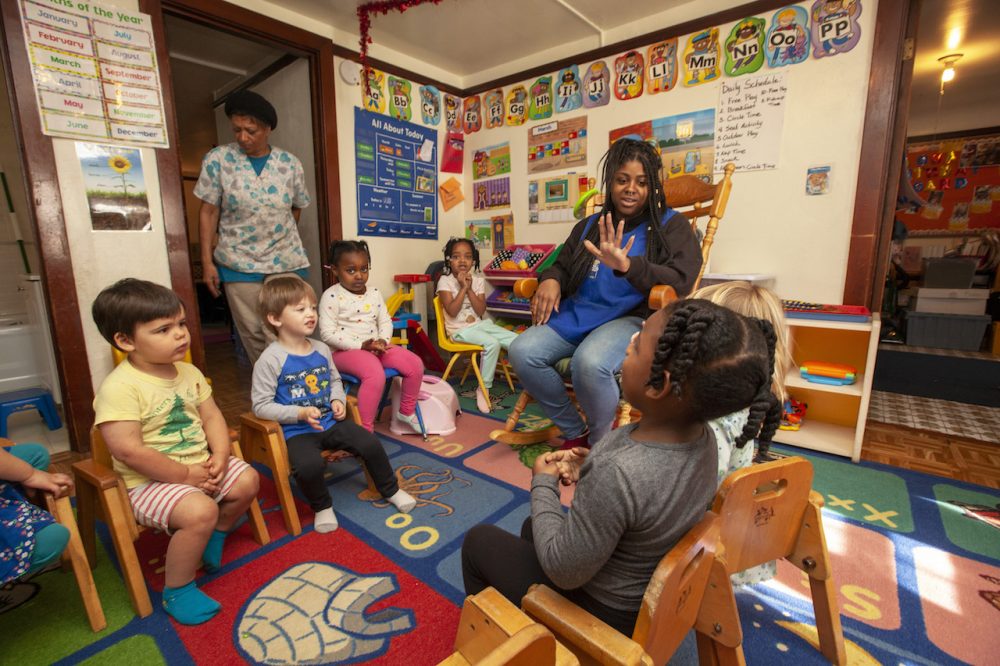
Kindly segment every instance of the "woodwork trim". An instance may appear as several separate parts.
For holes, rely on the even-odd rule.
[[[224,106],[231,96],[237,93],[252,87],[258,83],[269,78],[286,67],[297,61],[300,57],[286,53],[281,56],[272,63],[257,72],[246,79],[239,85],[213,102],[213,108]]]
[[[906,144],[912,144],[962,138],[970,138],[1000,134],[1000,126],[993,126],[981,128],[955,131],[928,135],[910,136],[906,139]]]
[[[190,332],[192,362],[204,372],[206,368],[197,295],[190,259],[186,214],[183,196],[179,152],[179,136],[169,54],[166,41],[161,0],[139,0],[139,11],[150,15],[162,94],[164,116],[170,141],[169,148],[155,149],[168,264],[172,288],[184,303],[188,328]]]
[[[876,267],[887,259],[879,256],[879,248],[889,243],[880,238],[890,230],[895,209],[896,192],[905,140],[906,112],[909,106],[908,96],[914,61],[902,61],[909,13],[919,11],[919,3],[908,0],[881,0],[878,5],[861,147],[852,226],[842,303],[872,307],[876,301],[881,304],[881,284],[876,283],[876,275],[885,276],[884,267],[880,274]]]
[[[62,390],[65,421],[72,451],[86,453],[89,449],[89,430],[94,418],[93,404],[94,395],[72,261],[63,213],[56,162],[51,138],[43,135],[18,4],[4,1],[0,9],[3,26],[2,50],[6,72],[15,137],[19,146],[25,189],[29,198],[29,214],[35,229],[41,263],[41,273],[53,342],[55,358]]]

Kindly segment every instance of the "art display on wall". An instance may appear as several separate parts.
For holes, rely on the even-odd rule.
[[[421,112],[423,123],[427,125],[437,126],[440,121],[441,108],[440,93],[436,87],[431,85],[420,86]]]
[[[660,153],[665,175],[695,175],[710,182],[714,163],[715,123],[715,109],[706,109],[698,111],[674,115],[630,125],[612,130],[609,134],[609,143],[613,143],[621,138],[626,137],[649,141],[657,147]]]
[[[510,173],[511,169],[509,141],[504,143],[478,149],[474,152],[472,162],[473,179],[478,180]]]
[[[828,0],[816,0],[812,6],[812,26],[813,58],[819,58],[846,53],[855,47],[860,40],[861,30],[857,20],[863,10],[860,0],[841,0],[835,3]]]
[[[93,231],[150,231],[152,227],[140,150],[134,148],[79,142],[75,142],[76,152],[80,164],[91,220]]]
[[[490,180],[477,182],[473,187],[473,206],[474,210],[482,210],[494,208],[504,208],[510,206],[510,179],[507,177]]]
[[[724,70],[727,76],[733,77],[755,72],[763,66],[765,59],[764,39],[765,35],[765,20],[755,17],[751,17],[739,21],[732,29],[725,43],[725,57]]]
[[[561,70],[557,78],[556,91],[556,101],[555,110],[559,113],[563,113],[575,110],[582,106],[582,87],[577,65],[572,66]]]
[[[528,181],[528,224],[575,222],[573,209],[582,192],[588,188],[588,178],[586,174],[569,173]]]
[[[808,58],[810,42],[809,13],[802,7],[798,6],[790,6],[777,11],[772,18],[770,27],[767,32],[766,45],[766,55],[769,67],[773,68],[800,63]]]
[[[593,108],[606,105],[610,102],[610,72],[604,60],[598,60],[588,67],[583,78],[584,87],[583,104],[584,108]]]
[[[388,77],[389,100],[389,114],[398,120],[408,121],[412,118],[411,97],[411,83],[406,80],[391,76]]]
[[[928,203],[923,208],[913,203],[895,215],[910,231],[933,230],[959,231],[986,228],[1000,228],[1000,134],[958,138],[940,141],[913,143],[907,146],[906,164],[914,190]]]
[[[465,238],[472,240],[476,248],[480,250],[490,252],[492,245],[492,220],[488,219],[479,219],[477,220],[468,220],[465,224]]]
[[[549,122],[531,128],[528,137],[528,172],[533,173],[581,166],[586,164],[587,156],[587,115],[574,118]]]
[[[671,90],[675,86],[677,79],[677,39],[673,38],[650,46],[647,52],[647,62],[646,85],[648,94],[654,94]]]
[[[683,59],[684,66],[683,85],[689,87],[699,85],[716,79],[721,75],[719,47],[719,33],[718,28],[711,28],[689,36]]]
[[[384,89],[385,78],[385,74],[379,70],[370,67],[367,71],[367,85],[362,86],[363,104],[363,108],[369,112],[381,114],[385,112],[386,108],[386,101]]]

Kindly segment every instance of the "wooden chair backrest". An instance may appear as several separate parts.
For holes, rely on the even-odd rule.
[[[662,186],[667,205],[688,217],[693,230],[697,233],[700,218],[707,218],[701,246],[703,263],[701,270],[692,290],[697,289],[709,257],[719,222],[724,215],[732,186],[732,175],[736,167],[729,162],[724,168],[722,177],[716,184],[707,184],[698,177],[691,175],[672,176],[663,181]]]
[[[726,478],[716,495],[712,511],[720,516],[720,539],[728,572],[732,573],[788,556],[794,551],[803,517],[809,501],[814,471],[810,462],[800,457],[790,457],[737,470]]]
[[[113,469],[112,461],[112,457],[98,427],[95,425],[91,430],[90,434],[91,454],[94,461],[110,469]]]
[[[516,606],[504,598],[495,588],[491,587],[465,599],[455,640],[455,650],[469,664],[555,664],[555,638],[545,627],[535,622]]]
[[[667,663],[694,624],[704,595],[719,536],[719,517],[709,511],[664,557],[657,567],[646,589],[632,638],[651,656],[655,664]]]

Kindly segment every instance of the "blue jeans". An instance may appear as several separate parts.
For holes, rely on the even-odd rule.
[[[641,317],[630,316],[610,321],[595,329],[578,345],[568,342],[547,325],[533,326],[517,337],[510,347],[509,358],[524,388],[541,406],[545,413],[560,429],[566,438],[579,437],[590,427],[590,441],[594,444],[610,431],[617,409],[620,392],[614,374],[620,370],[631,337],[641,329]],[[553,366],[560,360],[572,355],[571,370],[572,383],[578,402],[588,421],[583,421],[568,396],[562,378]]]

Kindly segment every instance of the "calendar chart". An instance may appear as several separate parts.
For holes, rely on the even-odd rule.
[[[358,231],[359,236],[405,237],[429,239],[437,239],[436,173],[437,155],[437,134],[435,130],[355,108],[355,138],[357,189]]]

